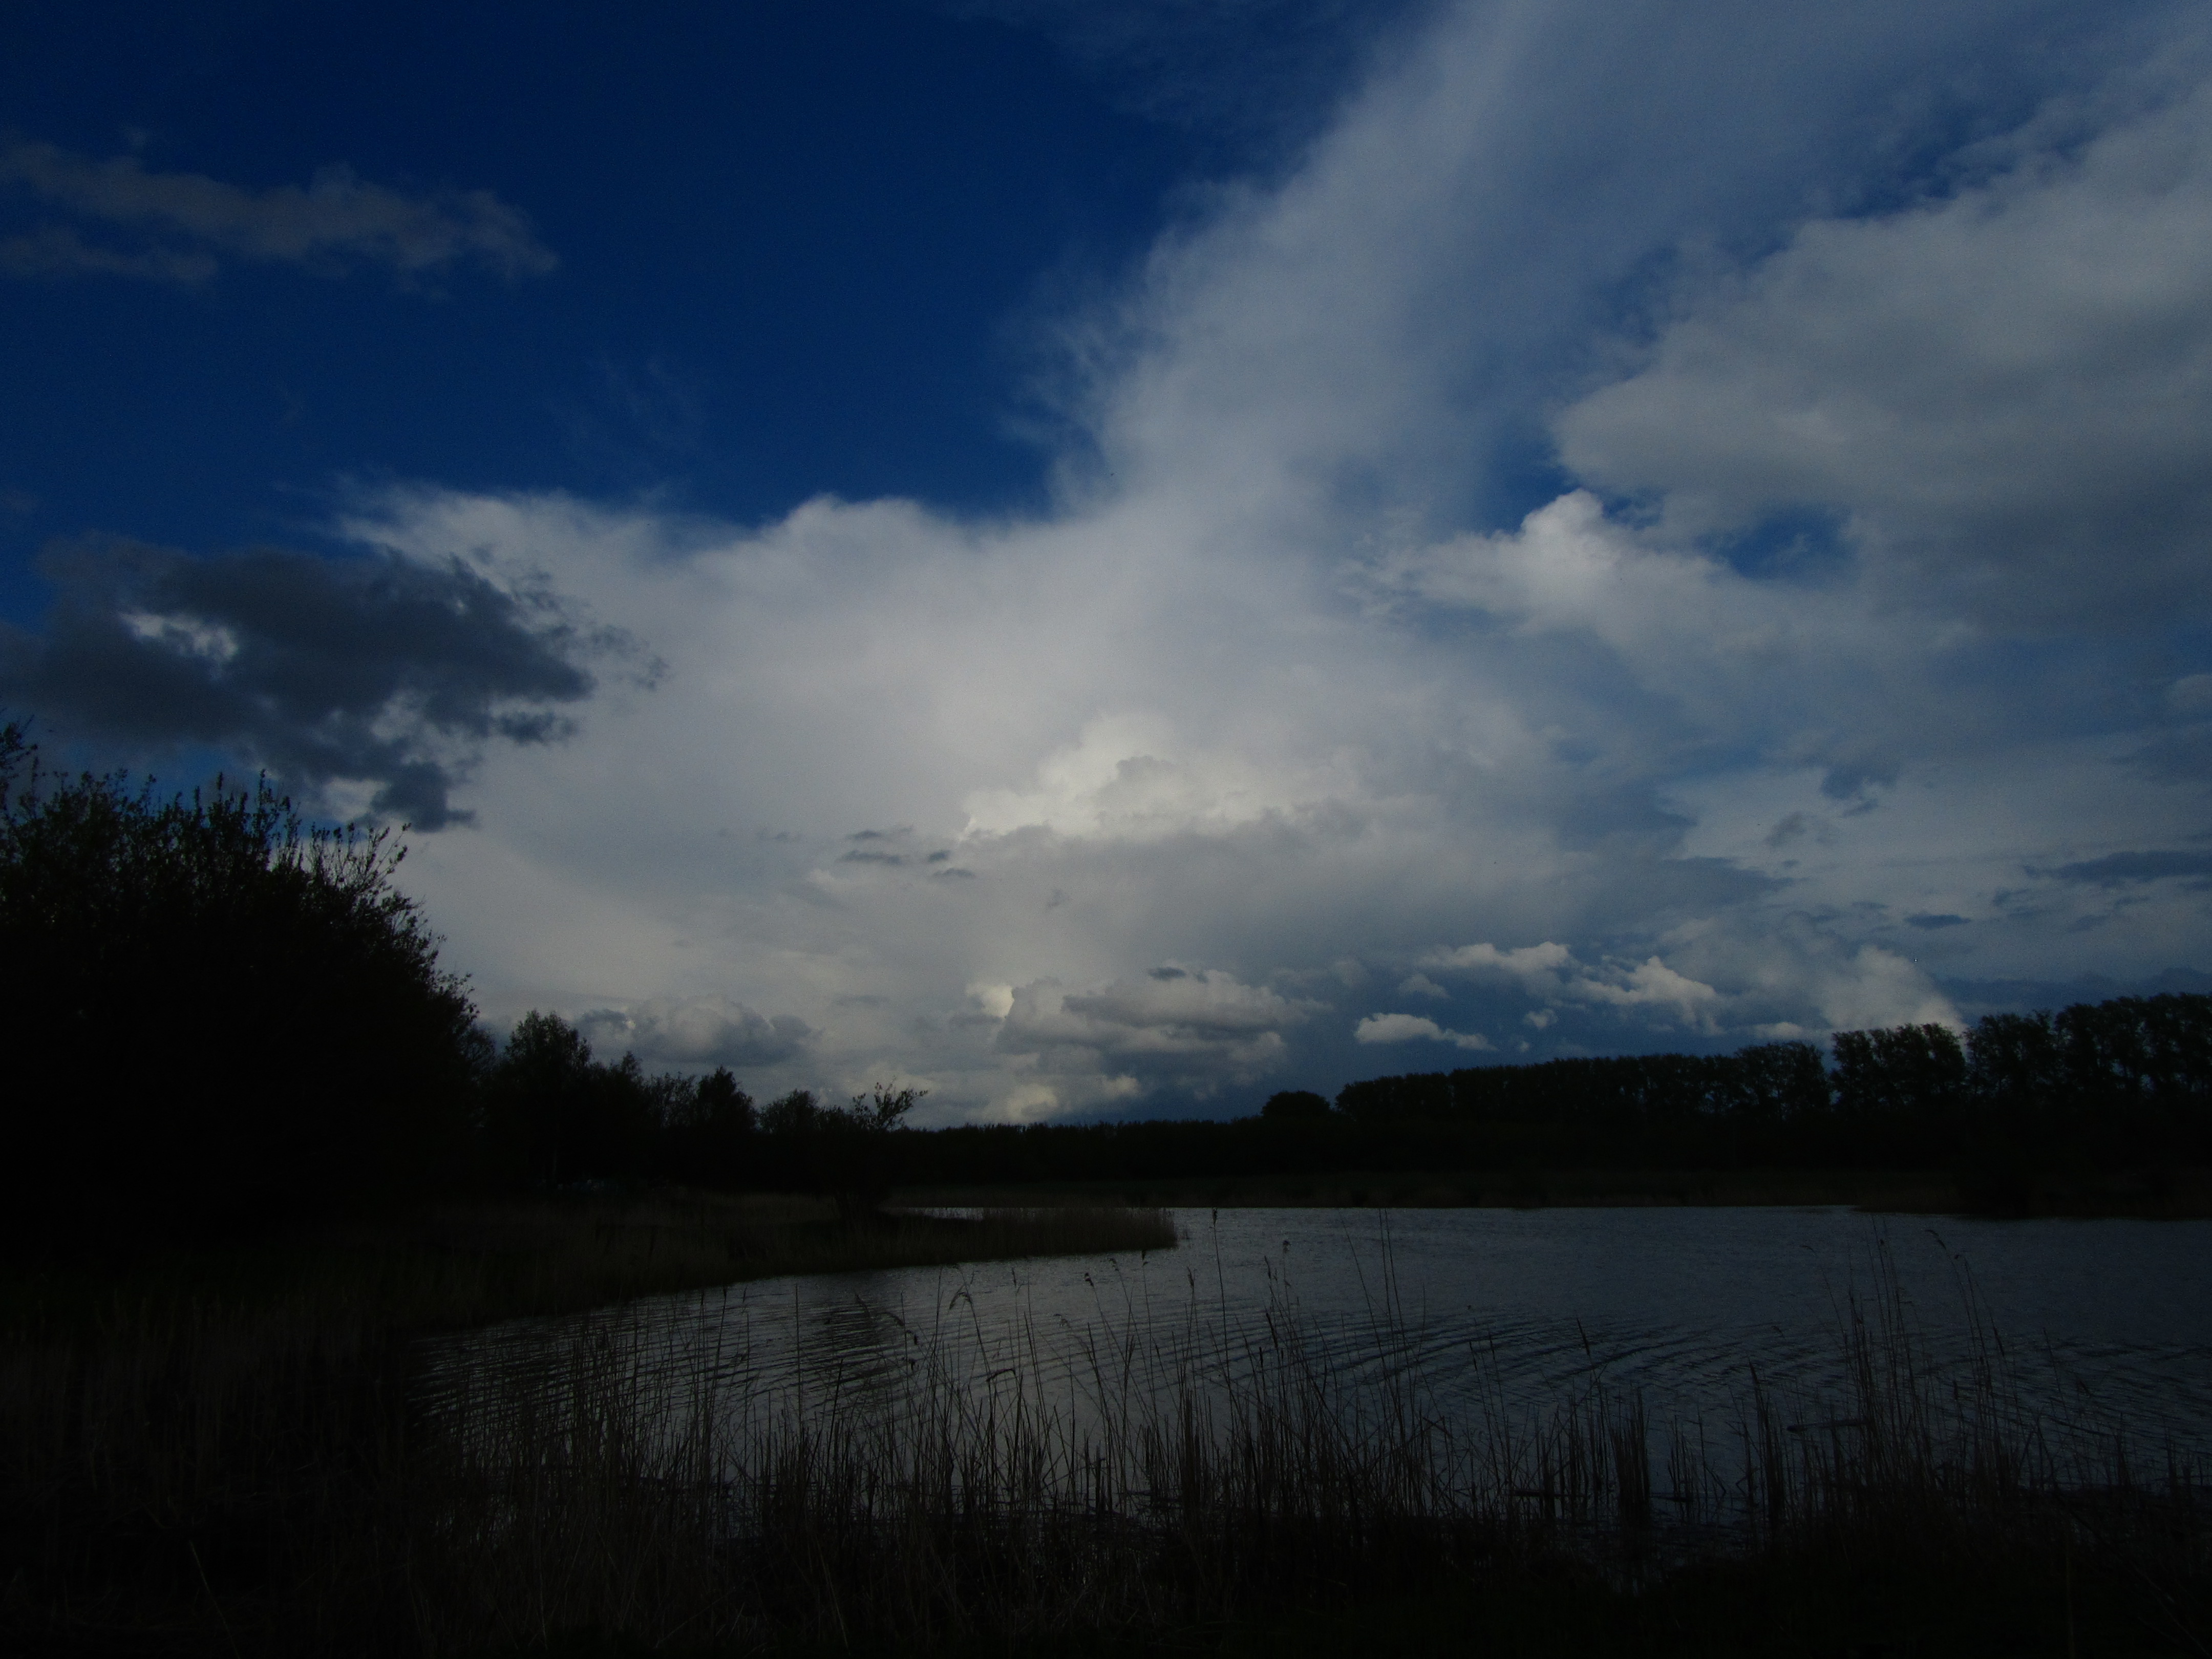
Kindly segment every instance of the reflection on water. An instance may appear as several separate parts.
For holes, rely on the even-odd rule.
[[[1429,1413],[1531,1418],[1601,1389],[1615,1398],[1641,1395],[1654,1425],[1732,1423],[1755,1384],[1812,1412],[1843,1382],[1841,1328],[1872,1294],[1891,1298],[1936,1365],[1995,1363],[2018,1402],[2087,1436],[2126,1431],[2137,1447],[2212,1451],[2212,1222],[1876,1220],[1843,1210],[1656,1209],[1416,1211],[1235,1210],[1177,1212],[1184,1243],[1170,1253],[825,1275],[649,1299],[617,1315],[635,1391],[678,1413],[707,1401],[733,1421],[807,1420],[892,1399],[925,1374],[978,1402],[1048,1407],[1079,1426],[1114,1403],[1180,1387],[1227,1385],[1289,1344],[1350,1401],[1418,1376]],[[600,1316],[513,1322],[426,1344],[420,1387],[427,1407],[476,1413],[556,1393]]]

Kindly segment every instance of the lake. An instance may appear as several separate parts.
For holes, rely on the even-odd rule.
[[[2212,1222],[1873,1218],[1842,1208],[1176,1211],[1183,1243],[1170,1252],[786,1279],[648,1299],[610,1314],[515,1322],[425,1344],[419,1396],[432,1413],[518,1409],[567,1389],[580,1346],[621,1337],[629,1389],[672,1413],[710,1406],[732,1424],[803,1420],[893,1405],[921,1376],[975,1397],[1024,1401],[1083,1424],[1110,1402],[1180,1388],[1224,1389],[1288,1347],[1346,1403],[1412,1381],[1433,1418],[1539,1419],[1578,1401],[1641,1399],[1654,1428],[1728,1430],[1759,1389],[1784,1412],[1820,1422],[1844,1383],[1845,1331],[1856,1312],[1903,1343],[1923,1380],[1978,1366],[2055,1435],[2107,1444],[2124,1433],[2134,1456],[2161,1461],[2169,1449],[2202,1466],[2212,1452]]]

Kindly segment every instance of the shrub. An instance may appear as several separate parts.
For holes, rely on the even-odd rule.
[[[464,981],[436,966],[439,939],[392,879],[404,852],[385,832],[312,826],[267,784],[162,799],[118,774],[58,781],[42,771],[18,724],[0,728],[0,1027],[14,1073],[1,1115],[16,1188],[1,1224],[17,1242],[69,1250],[98,1241],[234,1236],[342,1202],[421,1188],[455,1171],[466,1146],[475,1072],[488,1053]]]

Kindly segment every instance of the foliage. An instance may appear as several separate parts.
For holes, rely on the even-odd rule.
[[[5,1224],[18,1239],[68,1249],[88,1240],[232,1234],[363,1196],[417,1189],[456,1173],[465,1148],[475,1073],[486,1055],[465,982],[437,967],[438,939],[393,879],[404,852],[386,832],[313,826],[268,784],[163,799],[119,774],[63,780],[44,772],[19,725],[0,732],[0,1028],[15,1071],[4,1115],[20,1193]]]
[[[1325,1118],[1331,1108],[1326,1097],[1310,1091],[1286,1091],[1275,1093],[1263,1105],[1261,1115],[1266,1118],[1291,1121],[1313,1121]]]

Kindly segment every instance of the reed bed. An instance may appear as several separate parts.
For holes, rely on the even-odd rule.
[[[416,1333],[525,1314],[571,1311],[657,1291],[799,1273],[906,1267],[1174,1243],[1173,1226],[1160,1212],[988,1212],[965,1221],[904,1215],[845,1222],[827,1201],[664,1194],[647,1199],[477,1205],[329,1232],[285,1249],[214,1251],[156,1263],[18,1272],[0,1288],[0,1650],[397,1652],[439,1650],[441,1620],[416,1587],[437,1581],[442,1542],[466,1532],[438,1459],[409,1419],[410,1341]]]
[[[392,1329],[302,1301],[285,1320],[255,1324],[213,1304],[130,1314],[64,1364],[19,1351],[0,1382],[9,1488],[3,1634],[27,1652],[377,1653],[1213,1650],[1378,1648],[1394,1608],[1428,1608],[1404,1651],[1841,1651],[1834,1633],[1914,1583],[1928,1607],[1979,1609],[1967,1638],[2016,1614],[2048,1652],[2119,1631],[2145,1651],[2205,1651],[2212,1588],[2203,1471],[2179,1455],[2132,1445],[2109,1424],[2029,1411],[2005,1346],[1985,1325],[1965,1364],[1936,1364],[1891,1275],[1838,1307],[1838,1387],[1796,1395],[1751,1378],[1726,1422],[1652,1425],[1639,1398],[1598,1383],[1532,1409],[1490,1394],[1472,1411],[1441,1403],[1453,1369],[1484,1357],[1436,1358],[1398,1301],[1385,1263],[1372,1352],[1346,1359],[1301,1312],[1288,1286],[1251,1322],[1190,1302],[1188,1340],[1162,1350],[1103,1296],[1072,1369],[1048,1365],[1034,1322],[994,1334],[956,1316],[911,1329],[886,1312],[904,1375],[861,1386],[825,1353],[790,1389],[733,1389],[727,1345],[745,1339],[710,1298],[690,1340],[671,1343],[668,1311],[619,1309],[574,1322],[536,1370],[489,1364],[427,1407]]]
[[[2149,1470],[2101,1425],[2055,1420],[2021,1407],[2003,1346],[1988,1329],[1964,1366],[1932,1364],[1893,1277],[1881,1275],[1838,1310],[1843,1388],[1794,1398],[1752,1381],[1726,1429],[1649,1424],[1640,1400],[1596,1387],[1532,1413],[1495,1399],[1472,1416],[1443,1413],[1417,1332],[1386,1318],[1376,1355],[1350,1368],[1326,1360],[1287,1297],[1249,1328],[1221,1322],[1163,1376],[1129,1330],[1094,1330],[1079,1376],[1056,1389],[1034,1362],[1034,1331],[984,1347],[981,1329],[913,1331],[912,1370],[902,1388],[729,1400],[710,1344],[683,1367],[619,1318],[577,1331],[558,1376],[459,1413],[440,1449],[441,1513],[468,1520],[445,1535],[441,1569],[476,1594],[434,1645],[526,1649],[548,1631],[590,1629],[638,1644],[948,1650],[1224,1641],[1289,1607],[1326,1613],[1443,1595],[1462,1638],[1531,1586],[1568,1584],[1576,1596],[1656,1604],[1716,1572],[1869,1586],[1905,1574],[1942,1599],[2045,1601],[2053,1641],[2095,1613],[2151,1642],[2203,1651],[2208,1583],[2203,1472],[2172,1455]]]

